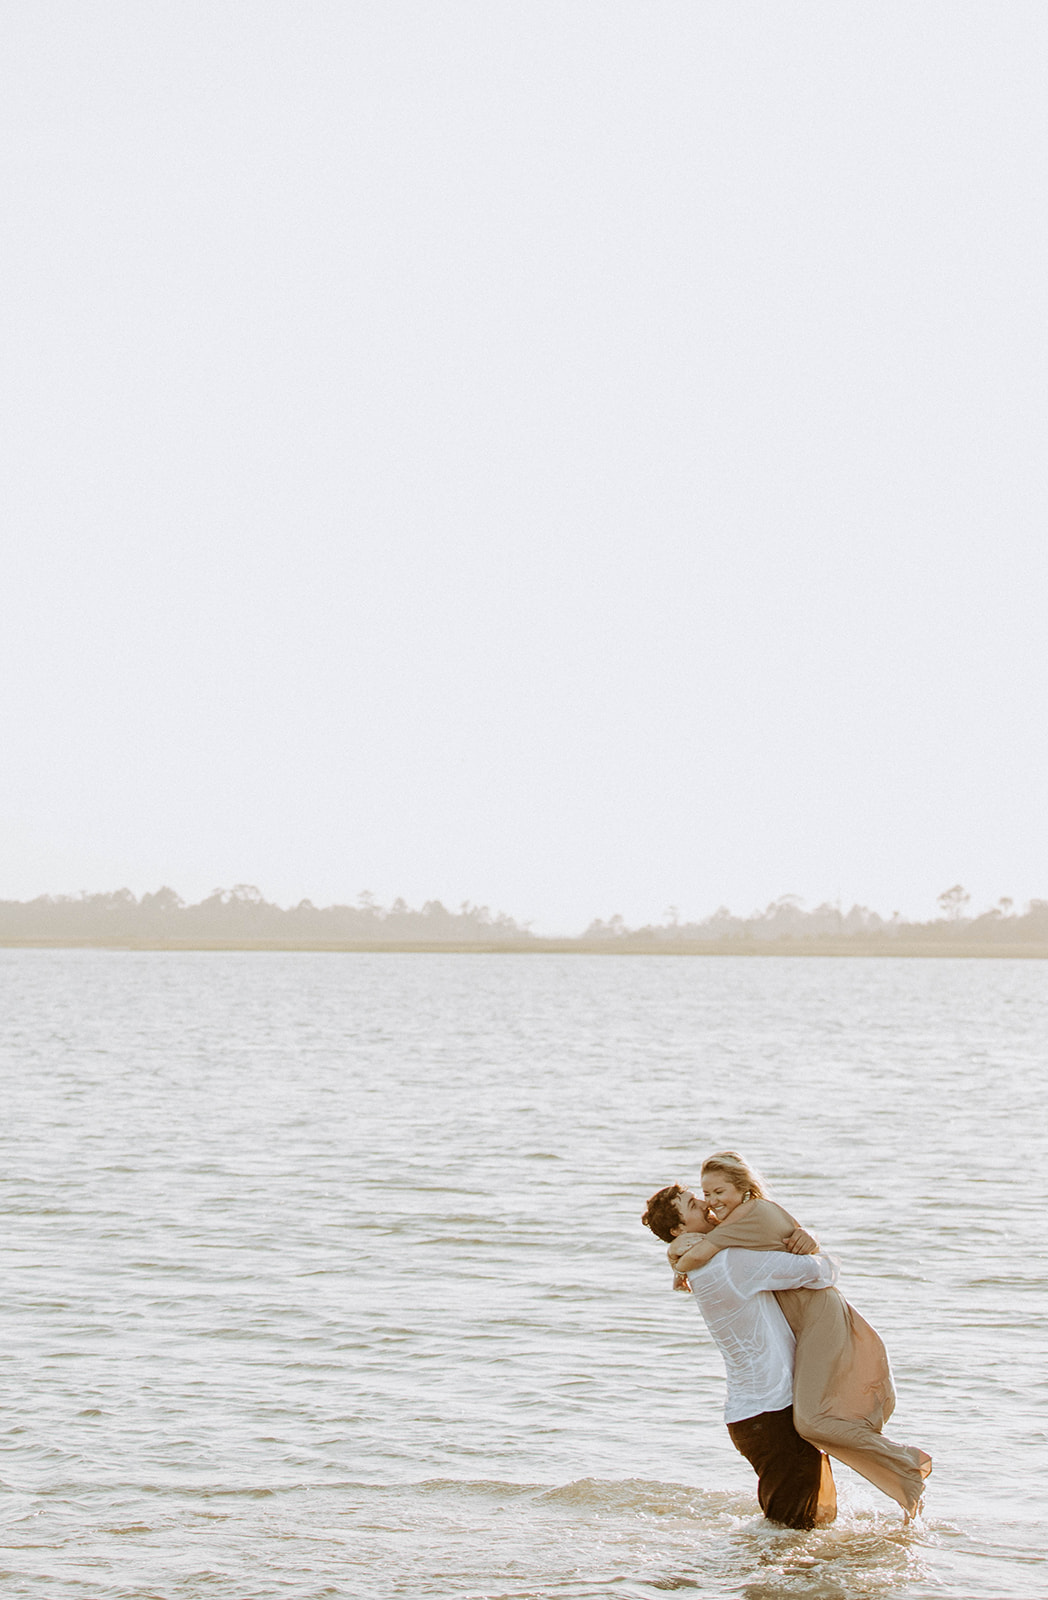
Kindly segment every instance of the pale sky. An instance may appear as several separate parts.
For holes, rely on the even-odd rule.
[[[244,0],[8,0],[0,17],[3,266],[1,898],[169,883],[189,899],[243,881],[280,903],[377,897],[490,903],[551,932],[576,932],[593,916],[748,911],[785,892],[923,916],[959,880],[979,910],[1002,895],[1048,897],[1048,518],[1047,5],[1031,3],[649,0]]]

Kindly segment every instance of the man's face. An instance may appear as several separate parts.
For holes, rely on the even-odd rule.
[[[681,1231],[708,1232],[711,1227],[706,1215],[706,1206],[704,1201],[696,1196],[690,1189],[684,1189],[677,1197],[676,1203],[681,1220]]]

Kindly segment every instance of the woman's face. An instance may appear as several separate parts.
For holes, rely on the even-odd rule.
[[[707,1204],[711,1209],[718,1222],[722,1222],[743,1201],[744,1195],[722,1172],[712,1171],[703,1176],[702,1183],[703,1193]]]

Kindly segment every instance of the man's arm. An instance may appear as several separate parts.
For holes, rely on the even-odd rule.
[[[744,1295],[753,1295],[763,1291],[802,1288],[817,1290],[834,1287],[840,1275],[839,1264],[831,1257],[821,1255],[796,1256],[780,1251],[735,1252],[730,1259],[730,1277],[736,1289]]]

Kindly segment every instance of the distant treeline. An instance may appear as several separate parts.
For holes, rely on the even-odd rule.
[[[286,909],[267,901],[254,885],[239,884],[229,890],[217,889],[198,904],[186,904],[172,888],[164,887],[138,900],[128,888],[106,893],[38,897],[28,902],[0,901],[0,941],[24,941],[92,943],[193,943],[268,942],[305,945],[331,943],[499,943],[530,938],[527,928],[507,916],[465,902],[455,913],[433,899],[414,911],[401,899],[384,908],[367,891],[358,897],[358,904],[318,908],[308,899]]]
[[[465,902],[454,912],[435,899],[414,910],[399,898],[386,908],[365,891],[354,904],[318,908],[308,899],[286,909],[267,901],[256,887],[242,884],[216,891],[197,904],[187,904],[167,886],[137,899],[129,889],[93,894],[43,896],[27,902],[0,901],[0,943],[155,945],[271,945],[283,947],[329,945],[514,945],[532,948],[586,946],[668,949],[676,944],[726,947],[830,945],[907,945],[955,943],[978,947],[1048,943],[1048,900],[1032,899],[1021,912],[1007,898],[982,913],[969,915],[970,898],[959,884],[939,895],[940,917],[911,923],[896,913],[887,918],[861,905],[846,911],[828,902],[806,911],[797,896],[787,895],[746,917],[737,916],[723,906],[702,921],[683,921],[672,907],[662,923],[630,928],[619,914],[593,921],[580,936],[545,940],[513,917]]]
[[[975,915],[968,915],[970,897],[960,884],[938,896],[941,917],[925,921],[906,921],[897,911],[889,919],[864,906],[854,905],[846,912],[838,904],[824,903],[806,911],[798,896],[786,895],[748,916],[736,916],[724,905],[702,921],[681,921],[672,907],[663,923],[628,929],[620,916],[592,922],[581,937],[585,942],[627,940],[632,944],[644,942],[662,946],[668,942],[733,944],[779,942],[898,941],[908,943],[955,941],[970,944],[1048,943],[1048,899],[1031,899],[1020,913],[1010,899],[1002,898],[994,907]]]

